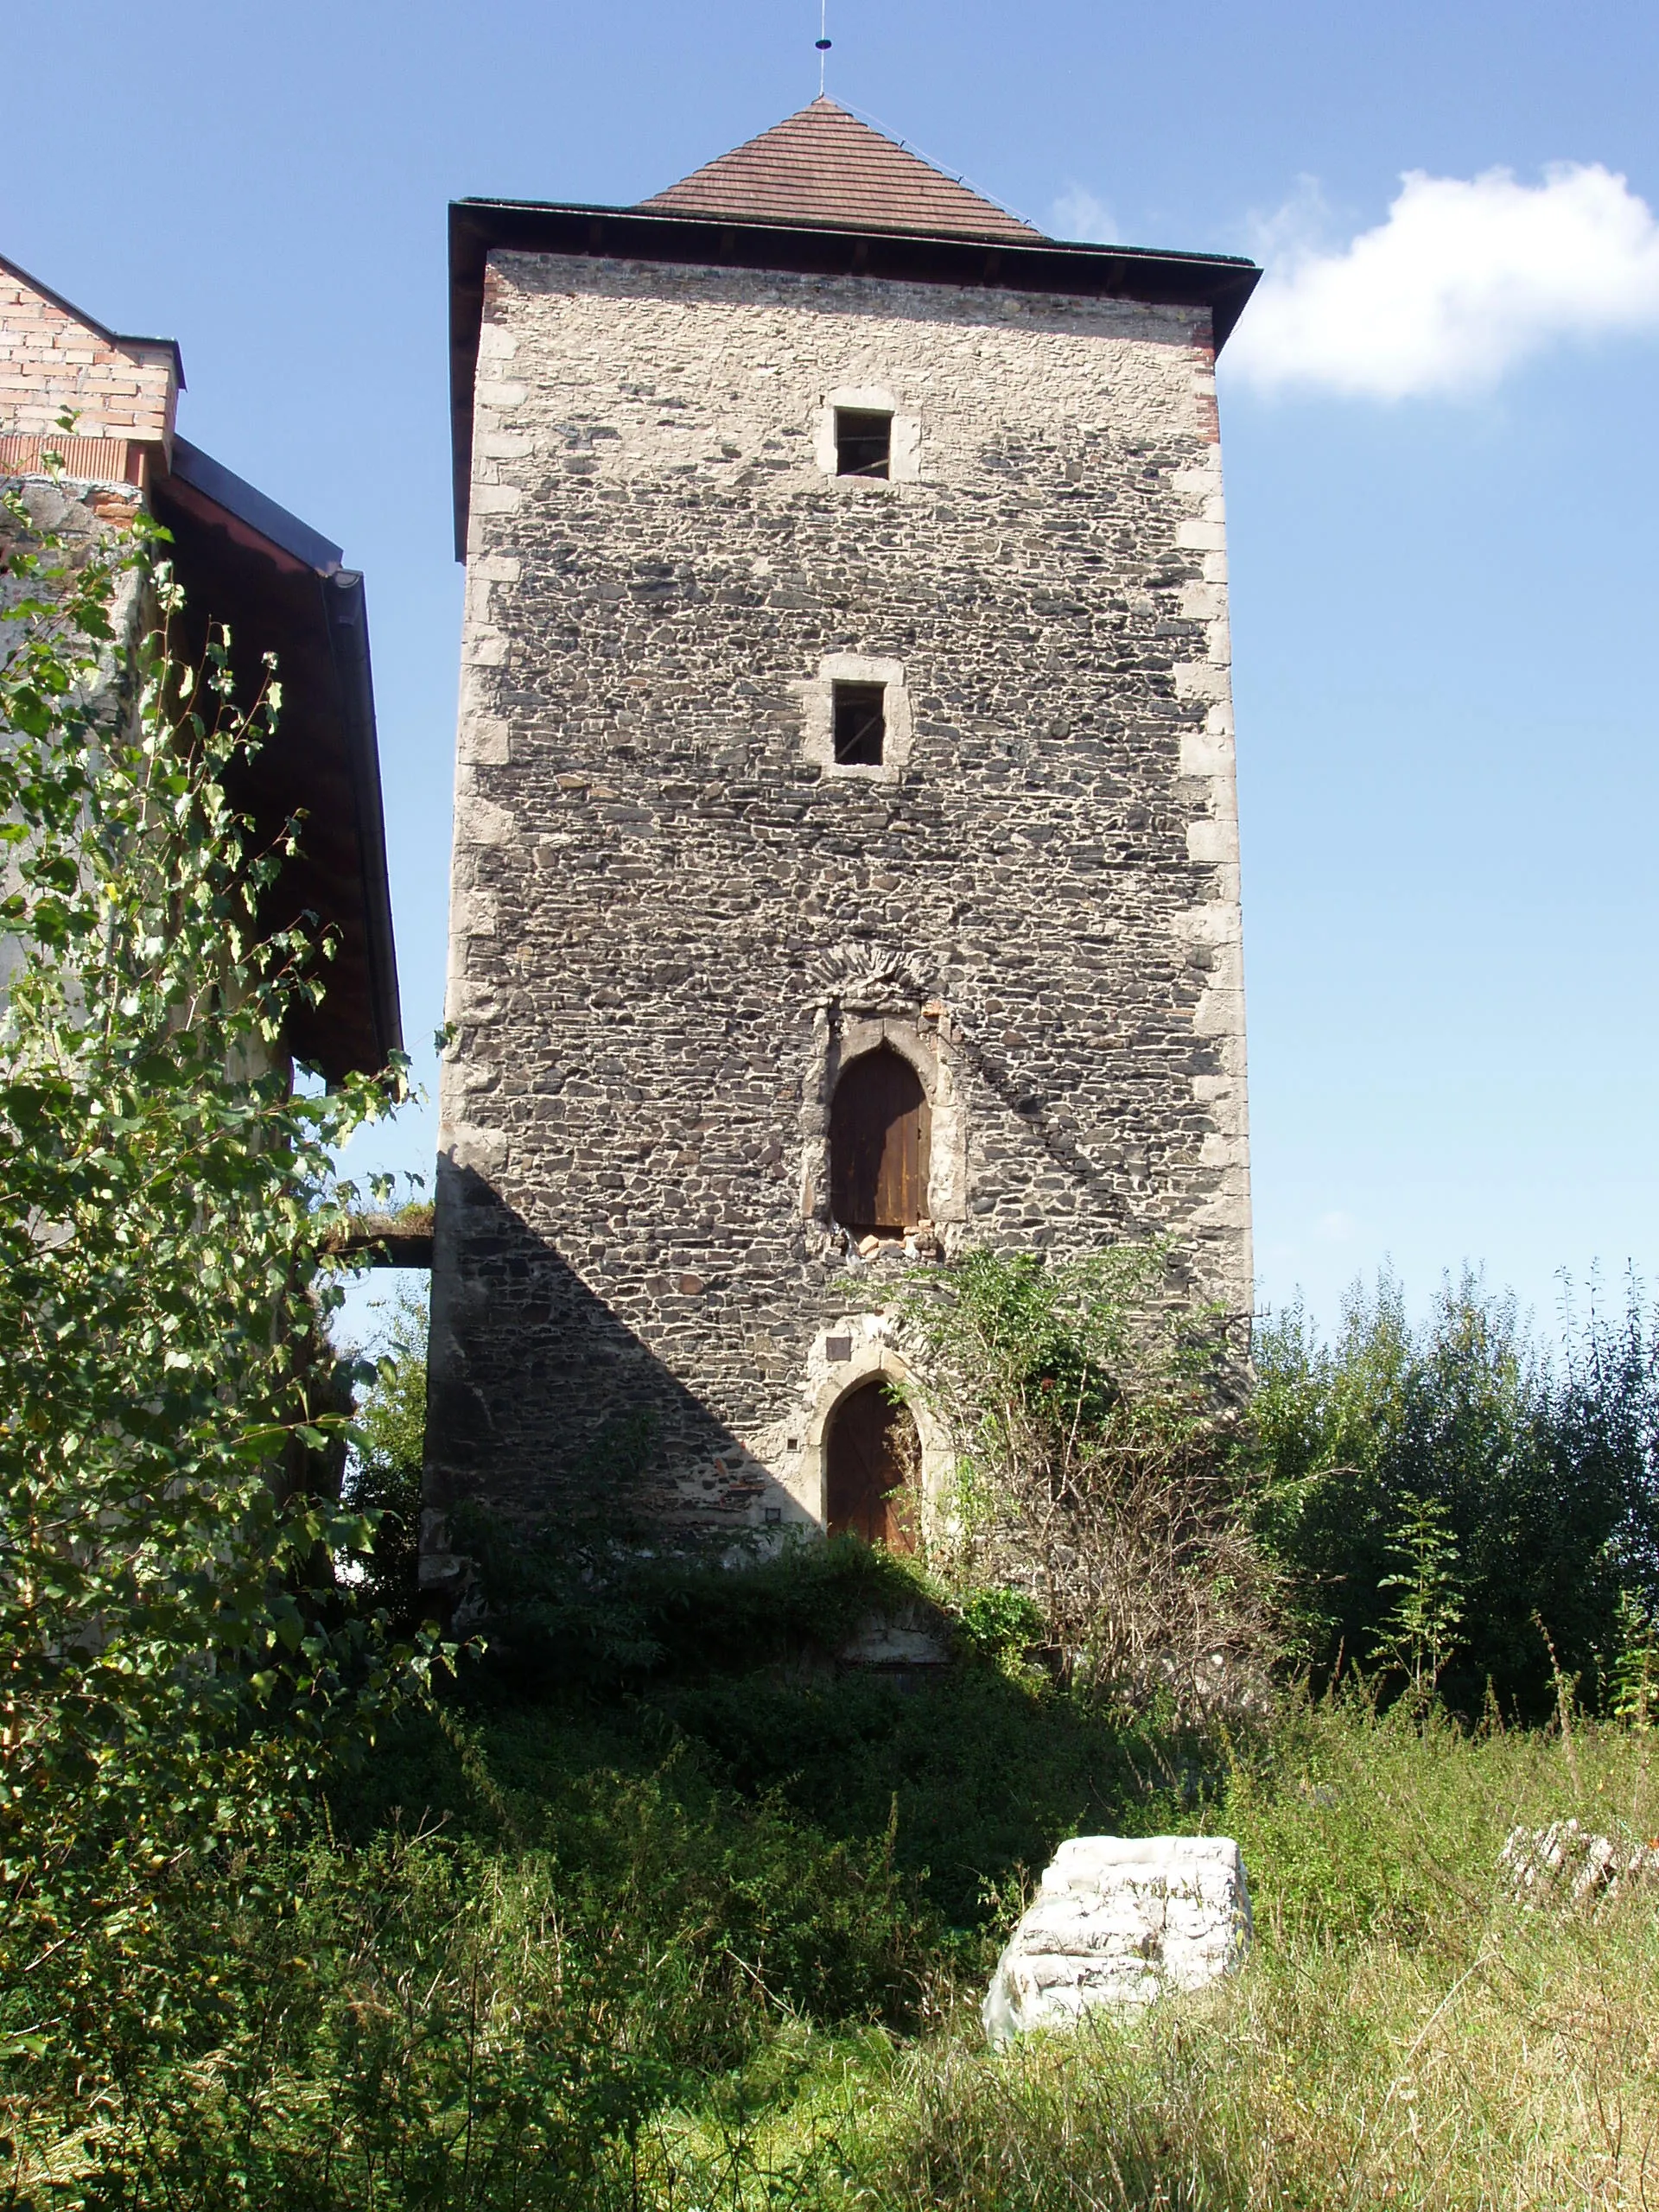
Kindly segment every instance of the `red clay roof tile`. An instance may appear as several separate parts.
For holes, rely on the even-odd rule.
[[[639,205],[643,210],[785,225],[887,230],[916,235],[957,236],[1027,244],[1040,243],[1044,235],[822,96],[806,107]]]

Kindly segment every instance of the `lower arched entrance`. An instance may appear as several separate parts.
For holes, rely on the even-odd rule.
[[[920,1448],[916,1424],[909,1410],[891,1395],[885,1378],[877,1375],[848,1392],[835,1407],[826,1428],[824,1445],[826,1524],[829,1535],[852,1534],[899,1553],[913,1551],[918,1532]]]

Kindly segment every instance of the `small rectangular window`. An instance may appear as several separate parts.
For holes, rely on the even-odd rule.
[[[881,766],[886,730],[885,688],[881,683],[836,683],[833,685],[832,732],[834,756],[837,765]]]
[[[837,409],[836,415],[836,472],[838,475],[852,475],[886,480],[890,474],[892,417],[889,414]]]

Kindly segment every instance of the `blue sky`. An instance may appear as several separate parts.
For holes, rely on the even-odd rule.
[[[1658,9],[1630,4],[1211,4],[1142,10],[1033,0],[1017,11],[976,0],[831,0],[831,92],[1046,229],[1265,256],[1275,277],[1221,368],[1231,539],[1260,1295],[1333,1316],[1344,1285],[1391,1256],[1416,1304],[1467,1259],[1549,1319],[1560,1270],[1653,1271],[1659,1248],[1654,965],[1659,448],[1651,430],[1659,354]],[[12,137],[0,191],[0,250],[117,327],[177,336],[188,366],[185,434],[327,533],[367,572],[406,1027],[428,1085],[441,996],[460,588],[448,537],[443,204],[467,193],[627,203],[803,105],[816,89],[816,0],[572,7],[561,0],[297,0],[258,10],[229,0],[57,0],[6,23]],[[398,1168],[430,1159],[429,1114],[378,1148]]]

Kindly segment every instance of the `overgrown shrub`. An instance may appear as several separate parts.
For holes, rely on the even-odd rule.
[[[1467,1275],[1444,1288],[1421,1326],[1408,1322],[1400,1285],[1384,1274],[1373,1294],[1351,1294],[1333,1344],[1320,1344],[1300,1308],[1270,1319],[1257,1333],[1259,1384],[1251,1413],[1271,1472],[1258,1523],[1287,1577],[1306,1659],[1322,1675],[1338,1662],[1409,1672],[1402,1591],[1433,1567],[1446,1626],[1439,1675],[1443,1693],[1466,1715],[1480,1712],[1489,1681],[1504,1712],[1537,1720],[1557,1703],[1556,1662],[1592,1706],[1612,1697],[1633,1607],[1650,1619],[1659,1599],[1659,1328],[1634,1290],[1618,1320],[1593,1307],[1569,1328],[1554,1361],[1520,1324],[1514,1304]]]
[[[1062,1678],[1134,1710],[1163,1700],[1185,1716],[1243,1704],[1260,1693],[1275,1648],[1273,1580],[1249,1530],[1249,1465],[1237,1447],[1243,1374],[1219,1316],[1179,1296],[1165,1254],[1156,1247],[1123,1245],[1065,1263],[981,1250],[913,1280],[900,1310],[916,1350],[914,1392],[944,1425],[956,1451],[956,1477],[927,1554],[952,1584],[1021,1592],[1039,1607]]]
[[[747,1802],[711,1783],[688,1751],[637,1773],[592,1764],[590,1738],[543,1732],[531,1788],[515,1785],[513,1749],[451,1724],[448,1823],[423,1805],[352,1840],[335,1834],[223,1859],[209,1880],[175,1885],[144,1945],[149,2000],[99,2017],[90,2000],[111,1978],[105,1958],[47,1977],[52,1998],[84,1971],[88,2002],[67,2006],[63,2036],[81,2063],[78,2079],[48,2063],[11,2075],[7,2114],[30,2201],[95,2209],[248,2202],[275,2207],[577,2207],[624,2202],[632,2149],[657,2117],[797,2037],[864,2022],[912,2029],[925,2019],[939,1970],[935,1917],[893,1866],[889,1833],[833,1840],[768,1797]],[[418,1795],[437,1770],[405,1767],[391,1783]],[[62,2191],[43,2186],[54,2164]]]

